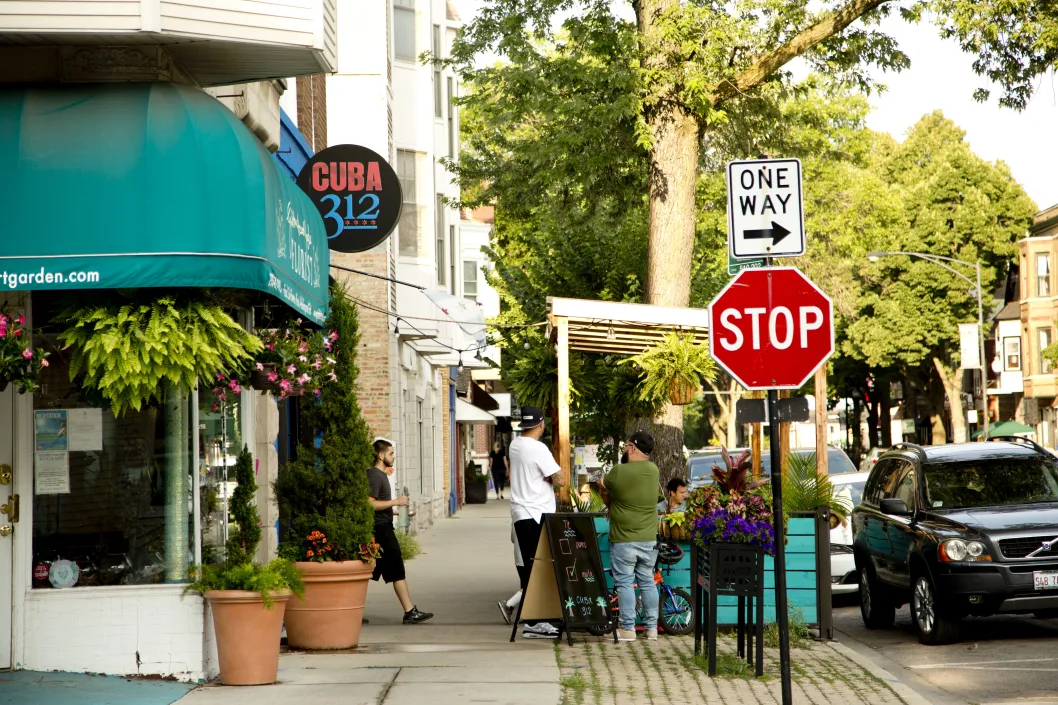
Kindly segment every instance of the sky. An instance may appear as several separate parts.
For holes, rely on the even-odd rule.
[[[972,99],[973,90],[987,84],[971,68],[973,58],[962,52],[954,41],[940,39],[936,27],[928,24],[914,25],[892,16],[883,23],[882,29],[894,37],[912,62],[909,70],[893,74],[876,73],[876,78],[886,85],[889,90],[871,99],[873,109],[867,120],[869,128],[890,133],[901,141],[908,129],[924,115],[939,109],[966,132],[968,142],[978,155],[989,161],[1000,160],[1008,165],[1014,178],[1019,182],[1041,210],[1058,202],[1058,180],[1053,176],[1058,169],[1058,82],[1053,73],[1043,78],[1028,108],[1021,112],[999,107],[995,97],[985,104]],[[483,4],[484,0],[454,0],[464,22],[469,22]]]

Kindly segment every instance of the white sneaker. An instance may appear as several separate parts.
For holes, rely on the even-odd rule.
[[[647,641],[658,641],[658,633],[657,629],[651,630],[646,628],[645,633],[645,637]]]
[[[497,604],[505,621],[509,626],[511,623],[511,619],[513,610],[503,601],[498,601]]]
[[[625,642],[632,642],[636,641],[637,636],[635,630],[629,630],[617,629],[618,637],[618,641]]]
[[[557,639],[561,634],[560,630],[549,623],[545,622],[541,622],[532,626],[525,626],[523,630],[523,638]]]

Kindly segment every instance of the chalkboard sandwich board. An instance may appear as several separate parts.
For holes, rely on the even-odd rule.
[[[611,617],[609,602],[610,595],[606,584],[593,515],[586,513],[543,514],[543,525],[532,566],[528,586],[518,609],[511,638],[514,642],[519,623],[529,621],[561,621],[570,645],[573,629],[592,629],[596,631],[612,631],[616,642],[616,623]]]

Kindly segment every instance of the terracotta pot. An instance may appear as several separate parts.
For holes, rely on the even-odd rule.
[[[224,590],[206,592],[205,597],[210,603],[217,643],[221,682],[226,685],[261,685],[274,683],[277,678],[281,634],[286,605],[291,593],[289,589],[273,592],[274,603],[271,608],[264,607],[261,595],[252,591]]]
[[[287,644],[293,648],[316,650],[349,649],[358,646],[369,581],[374,567],[374,561],[333,561],[329,562],[299,562],[295,564],[301,572],[305,590],[303,598],[294,597],[289,602],[286,613]]]
[[[674,381],[670,390],[670,402],[674,405],[687,405],[693,402],[697,392],[697,388],[693,385],[678,381]]]

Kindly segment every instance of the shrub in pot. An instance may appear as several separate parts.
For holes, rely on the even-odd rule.
[[[211,608],[220,664],[220,680],[227,685],[258,685],[274,683],[277,676],[281,634],[286,604],[292,593],[301,593],[304,587],[293,562],[279,558],[263,566],[252,561],[261,537],[258,513],[252,502],[256,488],[252,457],[245,446],[235,465],[236,488],[231,499],[231,517],[238,526],[227,542],[224,564],[194,566],[189,571],[190,583],[186,590],[199,593],[205,597]]]
[[[356,359],[359,330],[357,311],[347,298],[344,286],[339,283],[332,286],[330,299],[331,315],[326,327],[337,336],[331,339],[336,381],[322,387],[319,395],[297,398],[304,424],[295,460],[282,466],[274,487],[283,525],[288,529],[280,544],[280,555],[296,561],[306,584],[304,596],[291,601],[287,609],[286,624],[288,645],[299,649],[345,649],[358,645],[367,588],[379,549],[373,538],[374,511],[369,502],[366,469],[372,464],[374,456],[367,425],[361,414],[356,395],[358,370]],[[325,548],[323,558],[318,554],[321,546]]]
[[[708,345],[696,345],[692,334],[682,335],[672,331],[658,344],[631,358],[627,362],[637,365],[642,371],[642,379],[639,389],[640,400],[656,407],[663,406],[666,401],[675,405],[684,405],[692,403],[698,390],[704,382],[714,380],[716,373],[716,366],[710,355]]]

